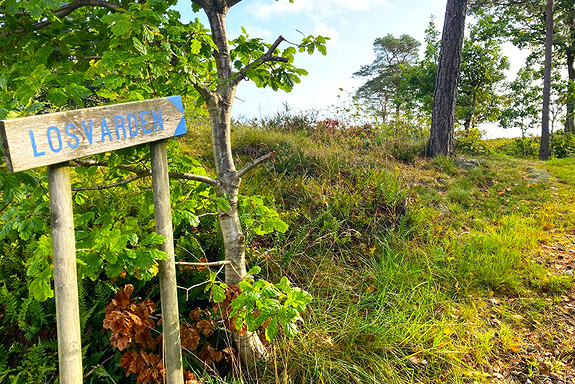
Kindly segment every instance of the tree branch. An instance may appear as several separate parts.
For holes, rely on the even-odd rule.
[[[208,6],[207,1],[203,0],[192,0],[192,3],[194,3],[198,5],[204,9],[206,9]]]
[[[219,187],[220,183],[215,179],[210,178],[210,177],[192,174],[183,173],[169,172],[169,177],[175,179],[181,179],[195,181],[205,183],[215,188]]]
[[[207,101],[214,97],[212,90],[210,90],[208,86],[207,86],[202,82],[198,82],[200,83],[195,83],[193,84],[194,88],[198,91],[204,100],[205,101]]]
[[[173,172],[169,172],[169,177],[175,179],[181,179],[194,181],[201,182],[208,184],[215,188],[219,186],[219,182],[215,179],[205,176],[192,174]],[[147,169],[143,169],[123,164],[119,164],[115,166],[122,170],[134,173],[139,176],[138,178],[151,176],[151,170]],[[98,161],[87,159],[78,159],[73,161],[80,166],[85,167],[96,166],[109,167],[108,162],[104,161]]]
[[[242,1],[243,0],[227,0],[226,3],[227,3],[227,7],[230,8],[236,4]]]
[[[122,5],[103,0],[75,0],[72,2],[64,5],[53,11],[53,12],[58,19],[64,18],[79,8],[92,6],[93,7],[104,7],[112,10],[125,9]],[[0,39],[17,33],[25,33],[27,32],[41,29],[51,24],[51,21],[45,19],[45,21],[33,23],[30,27],[9,31],[0,34]]]
[[[4,211],[11,203],[10,201],[6,202],[0,209],[0,213]]]
[[[274,57],[274,53],[277,48],[285,39],[281,34],[276,40],[270,47],[266,53],[259,58],[248,64],[237,73],[234,77],[229,80],[229,86],[232,87],[236,86],[240,81],[244,79],[249,71],[262,65],[263,63],[273,61],[278,62],[282,62],[287,63],[288,59],[283,57],[275,56]]]
[[[231,261],[227,260],[222,260],[224,261],[208,262],[175,262],[176,265],[191,266],[206,266],[204,267],[217,266],[226,265],[231,263]]]
[[[276,151],[273,151],[256,159],[242,168],[241,170],[237,172],[237,177],[241,178],[242,177],[248,172],[275,155]]]
[[[72,191],[77,191],[98,190],[102,190],[109,189],[123,185],[125,185],[129,183],[147,176],[148,175],[137,175],[135,176],[134,176],[119,182],[108,184],[95,186],[77,187],[72,188]]]

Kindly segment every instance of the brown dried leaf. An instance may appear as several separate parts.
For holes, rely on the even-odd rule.
[[[211,365],[215,362],[220,362],[224,358],[224,354],[213,347],[212,347],[210,343],[206,342],[202,347],[198,355],[207,365]]]
[[[205,384],[201,381],[196,379],[195,375],[192,373],[188,371],[184,371],[184,384]]]
[[[138,373],[147,367],[146,366],[145,362],[137,351],[128,351],[122,355],[120,362],[120,366],[126,368],[126,372],[125,373],[126,377],[133,373]]]
[[[117,348],[121,351],[132,345],[132,339],[130,335],[122,335],[118,333],[113,333],[111,337],[110,338],[110,342],[112,346]]]
[[[111,300],[117,307],[121,309],[125,309],[130,303],[130,295],[133,293],[134,289],[133,285],[129,284],[127,284],[124,289],[125,290],[119,290],[116,294],[115,299]]]
[[[214,333],[215,323],[213,320],[209,320],[203,319],[205,320],[200,320],[196,325],[197,329],[206,337],[210,336]]]
[[[196,266],[196,270],[198,271],[202,271],[207,269],[209,267],[205,266]],[[205,257],[200,257],[199,262],[202,263],[207,263],[208,261],[209,260]]]
[[[201,320],[201,312],[202,312],[200,308],[195,308],[197,309],[192,310],[189,315],[192,321],[197,322]]]
[[[231,363],[240,361],[239,360],[239,356],[237,352],[234,348],[230,346],[222,350],[225,359],[227,363]]]
[[[180,327],[181,341],[182,346],[190,351],[195,351],[199,345],[200,339],[199,331],[193,325],[189,324],[185,324]]]

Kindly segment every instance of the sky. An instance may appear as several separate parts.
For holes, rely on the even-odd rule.
[[[398,37],[403,34],[408,34],[421,42],[423,51],[425,31],[432,16],[438,30],[442,31],[446,0],[294,0],[293,4],[286,0],[243,0],[230,10],[227,17],[228,32],[230,39],[240,35],[242,25],[251,37],[259,37],[271,44],[281,34],[286,40],[296,43],[301,41],[302,35],[321,35],[329,38],[326,57],[317,52],[311,56],[304,53],[296,55],[295,65],[307,70],[309,74],[303,77],[289,94],[281,90],[276,92],[269,88],[259,89],[252,82],[243,81],[238,88],[232,114],[237,118],[259,118],[268,117],[289,107],[292,112],[319,110],[334,112],[347,104],[349,97],[366,80],[352,76],[360,67],[371,63],[375,57],[373,50],[373,41],[388,34]],[[176,8],[185,22],[197,18],[208,26],[203,12],[192,13],[189,0],[180,0]],[[514,74],[523,63],[524,54],[507,45],[505,51],[513,63],[510,74]],[[520,137],[520,131],[498,129],[494,126],[485,126],[489,137]],[[280,49],[287,47],[284,42]]]

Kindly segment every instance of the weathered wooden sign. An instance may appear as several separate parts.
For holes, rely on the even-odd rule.
[[[77,384],[82,382],[83,378],[75,241],[69,160],[150,142],[153,186],[157,233],[167,237],[162,249],[168,254],[168,260],[159,260],[160,288],[164,326],[164,347],[166,363],[166,383],[171,384],[183,384],[182,363],[176,278],[171,217],[170,192],[166,144],[162,139],[185,134],[186,129],[181,96],[172,96],[165,98],[128,103],[0,121],[0,133],[7,170],[12,173],[47,165],[52,229],[52,238],[59,363],[60,384]]]
[[[91,155],[120,149],[184,134],[186,129],[181,96],[169,96],[171,97],[98,107],[0,121],[0,138],[2,142],[7,170],[12,173],[43,166],[54,164]]]

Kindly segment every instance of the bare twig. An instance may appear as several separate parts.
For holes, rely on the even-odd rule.
[[[98,190],[102,190],[114,188],[119,186],[128,184],[129,183],[147,176],[148,175],[137,175],[135,176],[134,176],[119,182],[109,184],[93,186],[77,187],[72,188],[72,191],[77,191]]]
[[[199,218],[207,216],[215,216],[219,215],[218,213],[214,212],[206,212],[208,213],[201,214],[197,216]]]
[[[242,168],[237,174],[238,177],[243,177],[246,173],[250,171],[273,156],[277,152],[273,151],[256,159]]]
[[[90,371],[83,376],[84,379],[88,377],[90,375],[96,370],[101,367],[107,362],[116,356],[113,354],[110,356],[101,363],[99,364],[94,365]],[[109,378],[115,383],[116,383],[111,376],[108,375],[108,379]]]
[[[187,287],[177,286],[177,288],[187,291],[186,292],[186,300],[187,302],[188,298],[189,291],[193,289],[209,283],[211,281],[209,280],[202,282],[186,288]],[[225,265],[231,263],[227,261],[224,261],[225,264],[222,265],[216,273],[217,276],[224,269]],[[196,264],[202,264],[204,265],[209,263],[193,263]],[[176,262],[176,264],[182,263],[180,262]]]
[[[217,266],[226,265],[231,263],[231,261],[227,260],[222,260],[224,261],[208,262],[175,262],[176,265],[191,266],[206,266],[204,267]]]
[[[219,186],[218,181],[207,176],[183,173],[173,172],[169,172],[169,177],[175,179],[181,179],[202,182],[215,187]],[[118,164],[116,167],[122,170],[134,173],[140,177],[144,177],[151,176],[151,170],[147,169],[143,169],[122,164]],[[108,162],[104,161],[97,161],[89,159],[79,159],[74,161],[78,166],[87,167],[92,166],[96,166],[109,167]]]

